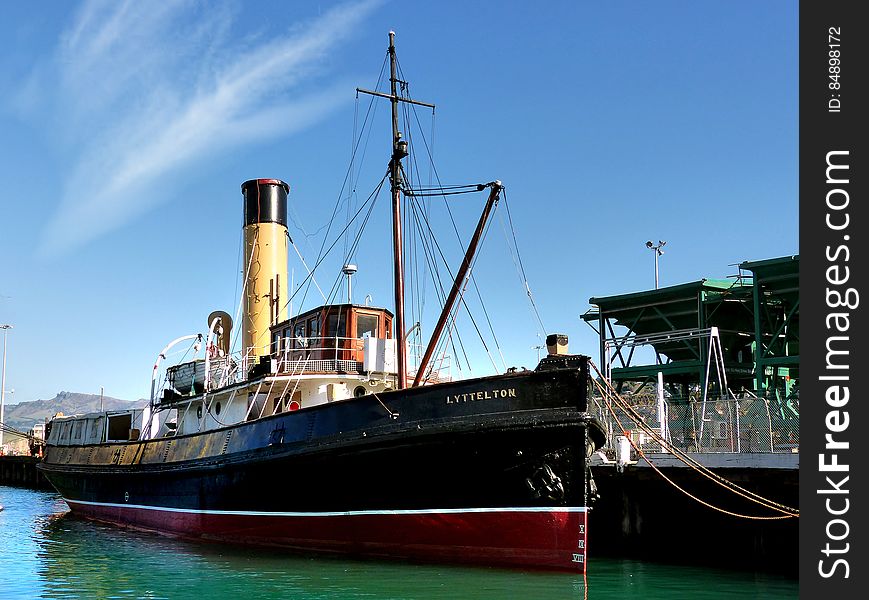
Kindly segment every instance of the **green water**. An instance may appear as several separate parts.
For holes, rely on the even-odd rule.
[[[798,581],[760,574],[597,558],[591,552],[588,579],[569,574],[407,564],[392,562],[300,557],[278,551],[189,542],[123,530],[74,518],[57,494],[0,486],[0,565],[0,600],[23,598],[60,598],[103,599],[126,598],[215,600],[220,599],[286,598],[297,600],[330,599],[569,599],[648,599],[797,598]]]

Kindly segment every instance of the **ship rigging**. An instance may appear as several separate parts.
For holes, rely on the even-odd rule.
[[[409,145],[398,129],[398,105],[431,106],[402,96],[393,33],[389,34],[390,93],[357,91],[390,99],[392,111],[392,151],[387,172],[341,233],[349,232],[355,221],[360,230],[346,250],[340,277],[347,277],[347,302],[336,302],[340,278],[321,306],[302,308],[314,274],[329,252],[323,249],[302,283],[291,294],[288,273],[289,246],[301,256],[288,231],[289,184],[279,179],[249,179],[242,184],[244,262],[242,297],[235,319],[220,309],[208,314],[207,333],[177,336],[159,352],[152,368],[150,405],[144,409],[58,417],[50,422],[42,471],[73,511],[87,518],[179,536],[293,548],[297,550],[585,571],[587,514],[596,494],[587,460],[605,441],[604,429],[588,411],[590,376],[588,356],[569,354],[565,335],[547,335],[547,354],[533,370],[506,369],[494,375],[456,379],[443,372],[446,343],[455,344],[457,317],[478,251],[504,189],[500,181],[448,188],[412,186],[402,160],[409,155]],[[422,325],[407,326],[403,198],[410,199],[488,190],[488,197],[449,289],[442,289],[443,307],[415,366],[408,363],[408,334],[421,335]],[[350,259],[386,179],[390,181],[394,309],[352,302],[351,282],[357,268]],[[162,367],[171,351],[190,344],[180,363]],[[426,211],[411,210],[418,225],[429,228]],[[436,242],[426,247],[429,262],[442,253]],[[300,308],[292,315],[293,297],[304,289]]]

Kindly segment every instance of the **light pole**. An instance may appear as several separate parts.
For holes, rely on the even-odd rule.
[[[652,241],[646,241],[646,247],[654,251],[655,267],[655,289],[658,289],[659,285],[658,266],[658,257],[665,252],[661,249],[666,243],[666,241],[661,241],[655,246]]]
[[[5,425],[4,416],[4,412],[6,385],[5,377],[6,367],[6,354],[8,330],[13,328],[12,325],[6,324],[0,324],[0,329],[4,329],[4,341],[2,365],[2,376],[0,376],[0,449],[2,449],[3,443],[3,429]]]
[[[666,410],[663,389],[663,375],[662,371],[658,371],[657,392],[659,427],[660,434],[666,441]],[[651,240],[646,242],[646,247],[653,250],[655,263],[655,289],[659,289],[659,280],[658,257],[664,253],[661,248],[667,243],[660,240],[656,246]],[[661,363],[660,356],[656,348],[655,355],[655,361],[656,365]]]

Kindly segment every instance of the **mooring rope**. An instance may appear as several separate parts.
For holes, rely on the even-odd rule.
[[[703,505],[729,515],[748,519],[765,520],[775,520],[799,517],[799,510],[773,501],[740,486],[715,473],[680,450],[674,447],[648,425],[641,416],[626,402],[603,376],[593,362],[589,361],[590,366],[597,374],[600,380],[594,380],[594,385],[604,398],[609,398],[615,401],[619,407],[634,418],[643,430],[681,461],[705,477],[735,494],[766,507],[785,514],[778,516],[758,516],[735,513],[708,503],[681,487],[664,474],[634,442],[628,435],[626,437],[639,456],[647,461],[650,467],[666,481],[682,493]],[[606,406],[621,430],[626,431],[612,406],[612,402],[607,402]],[[600,381],[605,382],[607,390],[601,386]]]

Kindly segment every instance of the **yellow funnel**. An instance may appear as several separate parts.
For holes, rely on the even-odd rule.
[[[260,357],[270,354],[269,327],[286,319],[289,297],[287,291],[288,258],[287,197],[290,188],[284,181],[273,179],[253,179],[245,182],[241,187],[244,198],[244,275],[245,287],[242,323],[242,342],[248,368],[256,363]]]

